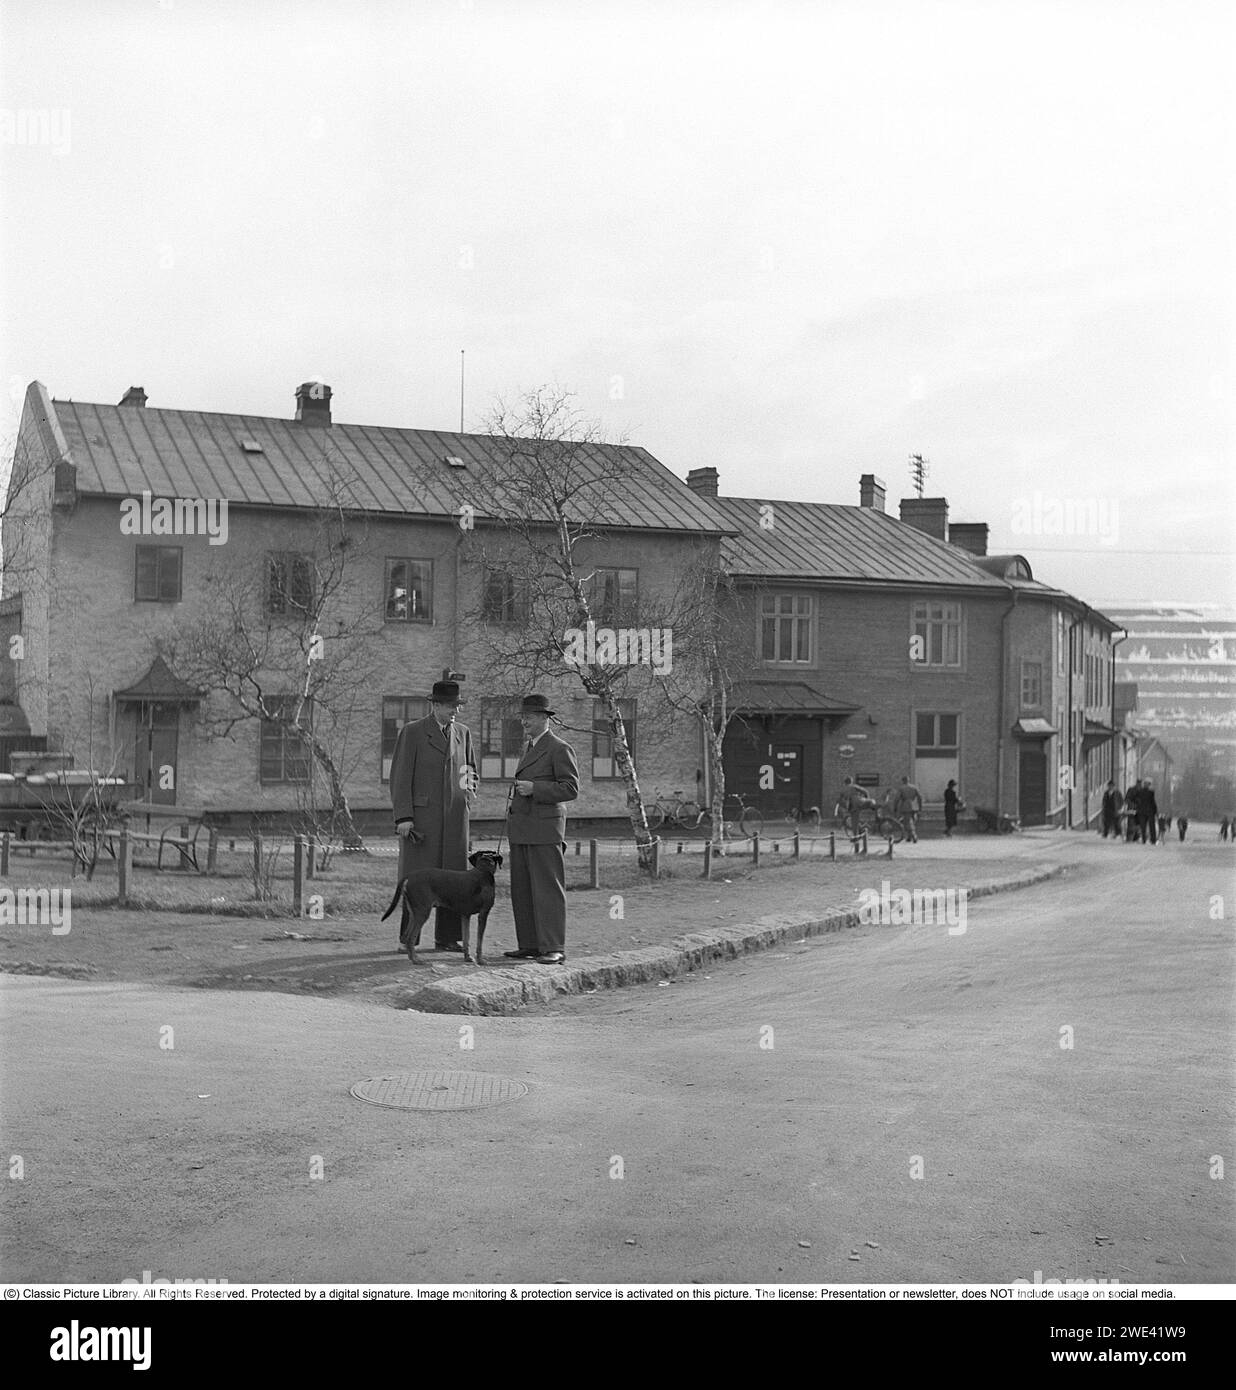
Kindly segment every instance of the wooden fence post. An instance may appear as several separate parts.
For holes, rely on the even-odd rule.
[[[600,888],[599,877],[598,841],[592,838],[589,842],[589,888],[596,889]]]
[[[306,880],[315,879],[317,871],[316,866],[318,837],[315,831],[311,831],[307,836]]]
[[[760,862],[760,831],[754,831],[752,837],[752,851],[753,867],[758,869]]]
[[[0,842],[0,876],[8,877],[10,872],[10,843],[11,837],[10,832],[5,831]]]
[[[255,830],[253,834],[253,869],[256,889],[260,894],[263,884],[262,872],[263,868],[263,842],[261,830]]]
[[[293,907],[295,914],[298,918],[305,916],[306,858],[307,841],[305,835],[295,835],[293,845]]]
[[[652,841],[652,849],[651,860],[652,876],[655,880],[660,877],[661,840],[659,836],[655,836]]]
[[[890,835],[887,840],[887,846],[886,857],[891,859],[893,856],[893,846],[894,842],[892,837]]]
[[[711,840],[707,840],[704,845],[704,859],[703,876],[706,880],[711,878],[712,870],[713,844]]]
[[[121,828],[118,856],[118,905],[126,906],[130,889],[132,870],[132,847],[127,826]]]
[[[207,874],[217,873],[218,841],[219,837],[217,827],[212,826],[209,830],[207,856]]]
[[[835,861],[836,857],[836,840],[835,831],[829,831],[829,855],[830,859]]]
[[[792,857],[796,859],[800,858],[800,841],[801,839],[799,831],[795,830],[792,839]]]

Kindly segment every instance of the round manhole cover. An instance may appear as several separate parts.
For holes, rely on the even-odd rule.
[[[519,1081],[491,1074],[456,1071],[423,1071],[368,1078],[355,1083],[350,1089],[350,1094],[360,1100],[382,1106],[419,1110],[451,1110],[480,1108],[518,1099],[527,1094],[528,1087]]]

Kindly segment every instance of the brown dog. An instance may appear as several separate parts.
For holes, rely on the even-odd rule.
[[[503,855],[482,849],[469,856],[470,870],[423,869],[415,871],[400,881],[390,904],[380,920],[385,921],[402,901],[401,925],[399,943],[413,963],[417,963],[416,949],[423,925],[434,907],[442,905],[462,917],[462,937],[465,961],[473,962],[470,947],[470,920],[473,914],[478,916],[476,964],[483,965],[483,942],[488,916],[495,899],[495,872],[503,863]]]

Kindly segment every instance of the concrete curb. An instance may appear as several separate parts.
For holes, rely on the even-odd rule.
[[[665,945],[593,956],[559,967],[528,965],[484,969],[450,980],[403,988],[391,995],[394,1007],[430,1013],[469,1014],[511,1014],[530,1004],[547,1002],[560,995],[615,988],[669,978],[717,962],[736,958],[808,936],[832,932],[859,925],[858,909],[835,909],[818,916],[768,915],[749,924],[692,933]],[[964,885],[970,899],[1027,887],[1061,875],[1073,865],[1052,864],[1003,878],[987,879]]]

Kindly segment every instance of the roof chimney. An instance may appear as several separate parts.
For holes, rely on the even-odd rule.
[[[331,388],[317,381],[303,383],[296,391],[297,409],[295,419],[307,425],[328,427],[332,424],[330,406]]]
[[[860,505],[883,512],[885,509],[886,487],[884,482],[873,474],[867,473],[860,476]]]
[[[127,389],[119,403],[122,406],[128,406],[145,407],[148,397],[142,386],[132,386]]]
[[[948,526],[948,539],[951,544],[978,556],[986,556],[987,552],[989,527],[987,523],[953,523]]]
[[[902,499],[900,503],[900,518],[902,522],[942,541],[947,541],[948,527],[947,523],[948,505],[946,498],[932,498],[914,497]]]
[[[693,469],[689,471],[686,481],[689,488],[699,495],[710,498],[718,498],[719,479],[718,470],[714,467],[708,466]]]

